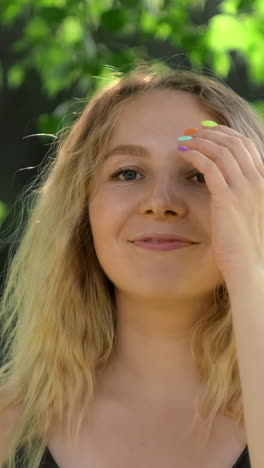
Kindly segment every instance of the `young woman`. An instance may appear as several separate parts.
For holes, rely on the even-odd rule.
[[[227,203],[227,188],[240,186],[244,168],[261,172],[264,158],[264,140],[263,123],[247,102],[219,80],[188,70],[153,71],[150,66],[136,68],[128,76],[118,76],[115,82],[95,95],[72,126],[60,136],[54,157],[42,170],[38,187],[30,192],[28,217],[19,240],[19,246],[8,266],[1,304],[3,362],[0,370],[1,412],[0,457],[8,468],[147,468],[197,467],[206,468],[250,468],[255,456],[248,399],[244,399],[240,378],[246,383],[243,361],[239,323],[234,330],[237,301],[232,309],[234,271],[241,271],[244,248],[242,241],[244,224],[239,222],[240,232],[235,225],[237,218],[232,203]],[[247,219],[247,225],[253,224],[253,208],[250,204],[252,219]],[[244,404],[250,417],[245,418]],[[245,263],[251,265],[248,254]]]

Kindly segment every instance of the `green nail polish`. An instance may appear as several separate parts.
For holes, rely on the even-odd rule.
[[[219,125],[215,122],[210,120],[206,120],[201,122],[202,124],[202,125],[210,127],[215,127],[213,126]]]
[[[180,141],[187,141],[192,139],[192,137],[190,136],[183,136],[176,138]]]

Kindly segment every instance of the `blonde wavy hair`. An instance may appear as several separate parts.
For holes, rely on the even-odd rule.
[[[5,463],[8,468],[14,468],[18,451],[23,450],[22,467],[38,468],[48,441],[48,434],[55,421],[67,428],[67,433],[76,442],[84,416],[96,395],[96,371],[107,362],[115,346],[116,317],[114,286],[101,268],[95,252],[87,209],[94,185],[105,157],[114,126],[125,103],[139,95],[154,89],[182,90],[198,96],[204,107],[214,113],[219,122],[235,129],[252,139],[264,162],[264,133],[262,117],[246,101],[218,79],[192,70],[159,68],[146,63],[135,67],[127,74],[116,71],[113,83],[96,92],[72,124],[58,133],[53,157],[46,163],[35,180],[37,187],[24,194],[23,202],[27,205],[26,223],[16,220],[18,226],[8,240],[15,252],[9,253],[0,305],[2,363],[0,370],[1,411],[19,407],[19,418],[13,429]],[[209,431],[216,416],[221,413],[234,418],[239,424],[244,422],[239,373],[233,331],[228,292],[223,282],[212,294],[212,307],[193,327],[191,340],[192,350],[204,383],[203,390],[197,402],[197,417],[207,421]]]

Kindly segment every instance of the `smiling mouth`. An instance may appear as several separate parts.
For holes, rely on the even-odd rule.
[[[138,248],[142,248],[146,250],[159,251],[167,251],[184,249],[184,248],[193,246],[195,244],[191,242],[181,241],[161,241],[141,240],[139,241],[133,241],[132,243]]]

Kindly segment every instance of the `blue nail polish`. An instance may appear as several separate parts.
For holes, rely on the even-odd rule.
[[[178,138],[176,138],[180,141],[187,141],[192,139],[192,137],[190,136],[182,136]]]

